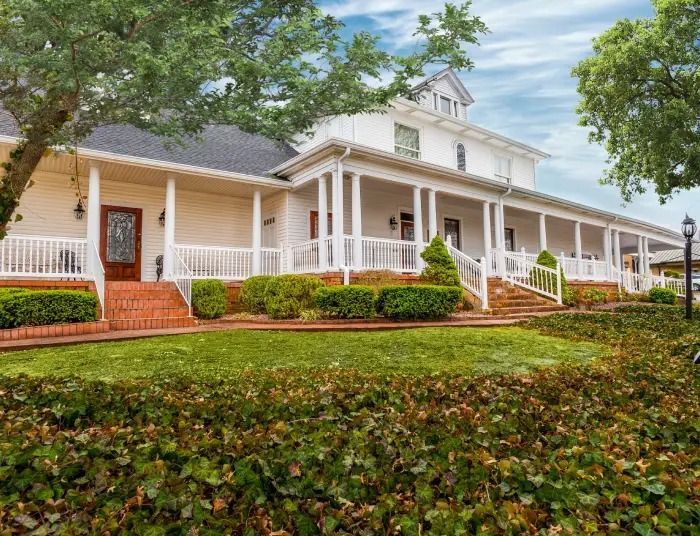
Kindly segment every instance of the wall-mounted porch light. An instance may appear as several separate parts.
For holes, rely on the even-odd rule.
[[[165,209],[163,209],[163,210],[159,216],[158,220],[161,227],[164,227],[165,223]]]
[[[82,220],[85,210],[81,199],[78,199],[77,205],[73,211],[76,220]]]
[[[393,214],[390,218],[389,223],[391,230],[394,231],[397,229],[398,223],[394,215]]]

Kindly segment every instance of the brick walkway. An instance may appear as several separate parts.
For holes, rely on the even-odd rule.
[[[523,318],[480,318],[471,319],[431,322],[384,322],[380,321],[368,322],[336,323],[305,323],[291,322],[279,323],[238,321],[222,323],[211,323],[193,327],[140,330],[111,331],[86,335],[42,338],[0,342],[0,352],[46,347],[62,346],[81,343],[118,341],[160,336],[178,335],[183,334],[245,329],[250,330],[292,331],[362,331],[407,329],[427,327],[494,327],[512,325],[522,322]]]

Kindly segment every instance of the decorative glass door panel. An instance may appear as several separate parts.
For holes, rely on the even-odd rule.
[[[460,250],[461,250],[460,228],[460,224],[459,220],[446,218],[444,220],[444,234],[445,238],[450,237],[452,246]]]
[[[105,276],[107,280],[139,281],[141,274],[141,246],[142,224],[142,209],[127,207],[102,206],[101,217],[101,237],[100,252],[105,270]]]

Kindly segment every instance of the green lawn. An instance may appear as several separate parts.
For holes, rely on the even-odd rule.
[[[76,374],[87,379],[110,380],[183,376],[206,379],[235,377],[244,371],[286,368],[304,370],[331,367],[369,372],[395,372],[413,374],[445,372],[462,374],[520,372],[561,362],[583,362],[604,354],[606,350],[598,345],[541,335],[531,330],[509,327],[505,328],[442,328],[373,332],[312,332],[242,331],[214,332],[109,343],[92,344],[24,351],[0,355],[0,371],[4,374],[54,375],[63,376]]]

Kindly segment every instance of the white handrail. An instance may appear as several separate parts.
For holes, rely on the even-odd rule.
[[[289,270],[294,273],[309,273],[318,271],[320,266],[319,261],[319,239],[314,239],[299,243],[290,245],[288,249],[289,261]],[[331,253],[328,253],[327,260],[329,266],[332,266],[332,262]]]
[[[100,304],[101,308],[101,319],[105,320],[105,270],[101,260],[100,254],[94,241],[90,241],[88,248],[89,264],[91,268],[91,275],[93,279]]]
[[[400,272],[416,272],[416,243],[411,241],[368,237],[362,237],[362,252],[363,268],[367,269],[386,270],[390,270]]]
[[[194,279],[201,279],[214,278],[232,281],[248,279],[252,274],[253,249],[245,247],[211,246],[176,244],[175,248],[183,261],[192,273]],[[282,250],[278,248],[261,248],[261,273],[267,275],[276,275],[282,272]]]
[[[556,270],[525,259],[516,253],[507,252],[503,255],[505,267],[505,279],[513,284],[550,298],[556,300],[558,304],[562,304],[561,282],[559,277],[561,265],[557,262]]]
[[[86,238],[77,238],[19,235],[9,235],[0,241],[0,276],[23,277],[42,277],[88,279],[90,275],[87,269],[88,246]]]
[[[488,309],[488,294],[486,280],[487,273],[486,260],[482,257],[481,264],[449,244],[449,236],[447,247],[460,275],[460,280],[463,286],[473,294],[481,299],[482,309]]]
[[[173,271],[169,278],[174,282],[186,303],[188,307],[190,317],[192,314],[192,307],[191,294],[193,274],[178,253],[177,249],[170,245],[173,258]]]

